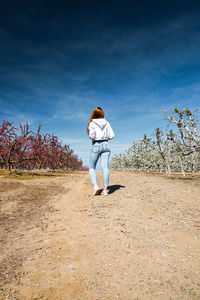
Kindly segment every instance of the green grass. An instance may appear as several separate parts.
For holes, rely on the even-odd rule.
[[[5,175],[9,174],[9,171],[4,169],[0,169],[0,175]]]
[[[66,174],[78,172],[75,170],[47,170],[29,171],[14,170],[10,174],[8,170],[0,170],[0,175],[5,175],[3,176],[7,178],[24,179],[29,179],[46,177],[50,177],[61,176]]]
[[[199,175],[195,175],[193,178],[191,175],[186,175],[185,177],[183,176],[174,176],[174,177],[169,175],[169,176],[165,178],[169,179],[176,180],[193,181],[198,181],[200,180],[200,176]]]
[[[171,180],[171,179],[174,180],[192,181],[200,181],[200,173],[198,172],[193,175],[195,176],[192,176],[191,172],[186,173],[186,174],[185,178],[181,173],[182,172],[173,172],[173,170],[171,174],[166,174],[164,171],[161,173],[155,171],[151,171],[147,172],[143,170],[140,171],[136,170],[125,170],[121,169],[123,170],[111,170],[114,171],[121,171],[133,173],[140,175],[148,176],[152,176],[161,177]]]

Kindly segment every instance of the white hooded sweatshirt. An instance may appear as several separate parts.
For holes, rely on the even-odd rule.
[[[114,133],[110,124],[106,119],[102,118],[97,118],[99,119],[92,119],[92,120],[89,126],[89,137],[93,140],[109,140],[115,137]]]

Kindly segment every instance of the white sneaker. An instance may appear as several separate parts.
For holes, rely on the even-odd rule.
[[[101,191],[101,189],[97,186],[94,187],[94,191],[93,195],[99,195]]]
[[[108,190],[103,190],[103,194],[104,196],[108,196]]]

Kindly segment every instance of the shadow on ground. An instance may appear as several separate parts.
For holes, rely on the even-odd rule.
[[[122,188],[126,187],[122,185],[113,185],[109,186],[108,190],[109,188],[109,194],[113,193],[117,190],[121,188]]]

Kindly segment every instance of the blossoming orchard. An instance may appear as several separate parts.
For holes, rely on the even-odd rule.
[[[37,133],[32,132],[29,127],[28,122],[24,125],[19,124],[19,128],[14,127],[14,125],[8,121],[4,121],[0,126],[0,167],[5,168],[11,171],[13,169],[22,169],[26,170],[41,169],[53,169],[51,170],[59,169],[66,170],[71,169],[73,170],[82,168],[82,162],[68,145],[62,145],[61,141],[59,141],[58,137],[52,134],[43,134],[40,132],[41,128],[41,125],[38,126]]]
[[[197,125],[197,115],[198,109],[193,113],[188,109],[183,109],[175,108],[173,113],[169,116],[165,116],[169,124],[169,129],[164,132],[159,128],[156,128],[153,138],[149,138],[145,133],[144,138],[138,141],[134,140],[132,146],[123,153],[117,155],[112,158],[110,165],[113,169],[128,169],[163,172],[161,171],[164,170],[169,174],[173,171],[180,172],[185,176],[187,172],[191,172],[193,176],[195,172],[200,172],[200,138]]]

